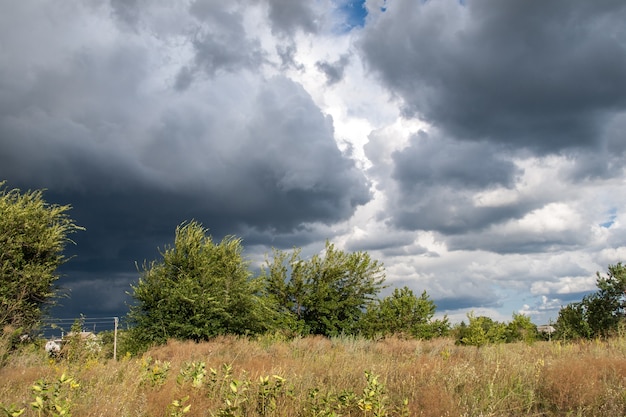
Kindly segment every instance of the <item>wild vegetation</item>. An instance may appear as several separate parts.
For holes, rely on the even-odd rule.
[[[0,369],[0,415],[47,416],[331,416],[616,416],[626,414],[626,338],[618,336],[610,339],[564,343],[560,341],[485,345],[480,348],[455,344],[452,338],[440,338],[424,341],[391,337],[374,341],[365,338],[309,336],[286,340],[266,335],[254,339],[240,336],[219,336],[207,342],[171,340],[138,356],[127,355],[116,361],[79,350],[72,358],[49,359],[34,345],[22,346]]]
[[[9,325],[18,332],[24,332],[37,325],[42,316],[55,300],[58,290],[54,285],[58,278],[57,268],[68,260],[63,254],[66,244],[70,243],[69,235],[81,229],[68,215],[69,206],[61,206],[47,203],[43,198],[43,191],[30,191],[23,193],[16,189],[6,189],[4,181],[0,181],[0,328]]]
[[[616,333],[619,327],[624,325],[624,320],[626,316],[625,296],[626,292],[626,267],[620,263],[613,265],[609,265],[607,275],[603,276],[598,272],[596,282],[598,288],[596,292],[587,295],[579,302],[569,304],[560,310],[557,322],[558,337],[572,339],[606,337]]]
[[[323,252],[304,260],[299,249],[289,252],[274,250],[260,273],[252,274],[240,239],[231,235],[216,243],[203,226],[194,220],[177,226],[173,245],[161,250],[159,259],[141,265],[138,283],[132,287],[134,303],[127,316],[129,326],[115,338],[104,332],[96,339],[82,340],[80,319],[57,356],[47,357],[37,333],[42,317],[58,295],[56,268],[67,260],[62,253],[71,233],[81,229],[67,215],[70,206],[48,205],[39,192],[0,189],[0,415],[67,416],[325,416],[505,416],[625,415],[626,409],[626,339],[624,335],[626,268],[620,263],[609,266],[607,276],[597,275],[598,291],[561,309],[554,334],[540,334],[529,317],[514,313],[509,324],[468,313],[468,321],[451,327],[447,317],[435,318],[436,305],[425,291],[418,297],[407,287],[394,289],[388,297],[378,297],[385,284],[384,266],[364,252],[345,253],[328,241]],[[118,352],[127,352],[122,360],[112,360],[112,340]]]

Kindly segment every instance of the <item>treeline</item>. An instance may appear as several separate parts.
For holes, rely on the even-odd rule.
[[[468,315],[469,323],[452,326],[446,316],[435,319],[436,305],[425,290],[418,297],[409,287],[397,288],[388,296],[380,299],[379,294],[386,287],[383,265],[364,252],[346,253],[327,241],[323,252],[308,259],[302,259],[300,248],[289,251],[274,250],[267,258],[260,274],[253,276],[245,259],[241,239],[230,236],[216,243],[200,223],[193,221],[176,227],[174,244],[162,250],[160,259],[142,265],[138,283],[132,287],[135,303],[130,310],[127,321],[132,324],[127,341],[137,344],[129,350],[165,343],[169,339],[202,341],[221,335],[233,334],[250,336],[273,333],[286,338],[309,335],[338,336],[354,336],[375,339],[391,336],[426,340],[438,337],[454,337],[458,344],[480,346],[489,343],[524,341],[531,342],[542,337],[529,317],[515,313],[510,323],[500,323],[483,316]]]
[[[498,323],[487,317],[468,314],[468,320],[452,327],[447,317],[435,318],[436,306],[425,290],[419,296],[407,287],[394,289],[390,295],[381,298],[379,293],[386,288],[384,266],[365,252],[344,252],[327,241],[323,252],[304,260],[300,249],[285,251],[274,249],[267,257],[260,273],[253,275],[240,238],[229,236],[216,243],[200,223],[192,221],[177,226],[173,245],[163,248],[158,259],[139,266],[139,281],[130,289],[134,301],[126,318],[131,327],[123,335],[129,351],[137,351],[174,339],[202,341],[221,335],[248,335],[275,334],[286,338],[309,335],[338,336],[357,336],[374,339],[392,335],[420,339],[453,336],[458,344],[479,346],[489,343],[528,341],[550,336],[564,339],[606,337],[618,332],[624,321],[624,296],[626,288],[626,269],[620,264],[609,266],[608,277],[597,276],[598,291],[560,310],[554,335],[540,334],[528,316],[514,314],[510,323]],[[55,285],[58,276],[57,268],[67,260],[63,253],[70,234],[83,229],[68,216],[69,206],[52,205],[45,202],[41,191],[7,190],[0,181],[0,332],[10,331],[17,337],[36,328],[60,292]]]
[[[538,338],[564,340],[607,338],[621,334],[626,334],[626,267],[620,263],[609,265],[607,275],[596,274],[597,291],[587,294],[581,301],[568,304],[560,309],[557,321],[542,332],[538,332],[536,326],[531,323],[528,317],[520,314],[513,314],[513,320],[509,323],[501,323],[484,316],[476,317],[472,314],[468,314],[469,326],[463,322],[454,329],[457,343],[480,346],[489,343],[511,342],[519,340],[532,341]]]
[[[271,332],[289,337],[313,334],[326,336],[357,335],[373,338],[393,334],[404,334],[410,337],[428,339],[449,334],[450,326],[447,319],[434,319],[436,306],[425,291],[418,297],[409,288],[395,289],[391,295],[381,299],[377,296],[385,286],[384,266],[364,252],[343,252],[327,241],[323,252],[308,259],[303,259],[300,250],[284,251],[276,249],[268,256],[260,274],[253,276],[243,252],[241,239],[229,236],[217,243],[199,223],[192,221],[176,227],[174,244],[162,250],[160,259],[142,265],[138,283],[131,288],[135,303],[130,309],[128,320],[132,325],[133,339],[143,345],[160,344],[171,338],[180,339],[205,340],[225,334],[256,335]]]
[[[570,303],[560,310],[556,325],[556,337],[563,339],[586,339],[605,338],[619,333],[624,333],[626,321],[626,267],[620,263],[608,266],[608,272],[606,276],[596,273],[596,279],[597,291],[587,295],[579,302]]]

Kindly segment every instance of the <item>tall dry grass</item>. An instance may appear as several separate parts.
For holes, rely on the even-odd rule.
[[[204,343],[172,341],[166,345],[152,349],[140,358],[125,357],[118,361],[89,359],[77,363],[50,360],[39,350],[28,348],[10,356],[0,371],[0,402],[6,408],[25,409],[24,416],[38,415],[29,404],[33,400],[32,385],[37,380],[55,381],[63,374],[71,375],[81,385],[73,393],[64,393],[71,401],[71,413],[75,416],[258,416],[383,416],[619,416],[626,415],[626,339],[572,343],[546,342],[486,346],[481,348],[457,346],[450,340],[417,341],[400,339],[371,341],[355,338],[335,338],[311,337],[287,341],[275,340],[269,337],[254,341],[235,337],[223,337]],[[198,377],[201,363],[205,364],[203,377]],[[195,369],[195,385],[191,376]]]

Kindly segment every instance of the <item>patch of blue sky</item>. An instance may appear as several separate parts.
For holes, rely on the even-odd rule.
[[[353,29],[364,26],[367,15],[367,10],[365,6],[365,0],[344,0],[340,2],[338,10],[344,18],[344,23],[343,28],[346,33]]]
[[[612,209],[608,211],[608,219],[604,222],[599,225],[604,228],[609,228],[614,224],[617,214],[617,210],[616,208],[612,208]]]

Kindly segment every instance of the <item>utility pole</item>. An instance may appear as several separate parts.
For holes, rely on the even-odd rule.
[[[118,317],[114,317],[114,342],[113,359],[116,360],[117,354],[117,339],[118,321]]]
[[[549,337],[549,342],[551,342],[551,336],[553,328],[552,325],[552,320],[550,317],[549,322],[549,329],[548,327],[549,333],[548,331]]]

